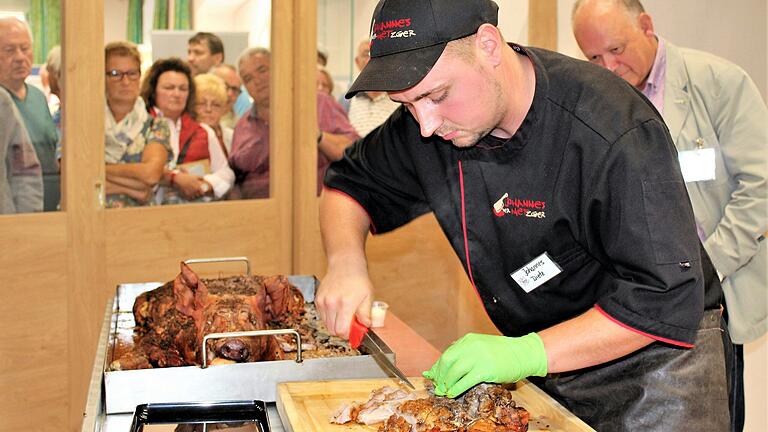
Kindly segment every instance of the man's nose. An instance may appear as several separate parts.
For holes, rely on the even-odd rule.
[[[438,115],[429,107],[424,106],[424,104],[416,105],[413,106],[413,111],[420,126],[421,135],[424,137],[431,137],[440,126],[442,122]]]
[[[619,64],[618,60],[617,59],[614,55],[608,54],[603,56],[603,66],[607,69],[612,72],[615,72]]]

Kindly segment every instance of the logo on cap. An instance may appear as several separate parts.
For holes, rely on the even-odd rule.
[[[399,38],[416,36],[415,30],[410,29],[412,21],[412,18],[403,18],[401,19],[397,19],[389,20],[378,23],[374,20],[372,23],[371,39],[372,41],[390,38]]]

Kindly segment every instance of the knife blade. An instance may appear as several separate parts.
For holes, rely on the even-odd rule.
[[[350,329],[350,336],[349,341],[352,348],[357,349],[360,345],[364,346],[366,350],[374,359],[384,371],[393,376],[415,391],[415,386],[410,382],[403,372],[398,369],[385,355],[381,347],[370,335],[370,330],[354,316]]]

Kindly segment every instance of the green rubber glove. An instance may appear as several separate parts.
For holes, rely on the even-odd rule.
[[[541,338],[535,332],[521,337],[510,337],[469,333],[450,345],[429,371],[423,372],[423,376],[435,382],[435,394],[455,398],[480,382],[509,383],[518,381],[529,376],[545,376],[547,372],[547,358]]]

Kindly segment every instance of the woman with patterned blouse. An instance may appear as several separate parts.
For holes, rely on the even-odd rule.
[[[146,205],[151,204],[155,187],[162,178],[164,167],[170,159],[170,131],[165,121],[150,116],[143,101],[139,96],[139,86],[141,58],[136,46],[128,42],[112,42],[105,47],[106,71],[106,83],[105,150],[107,207],[114,208]]]

